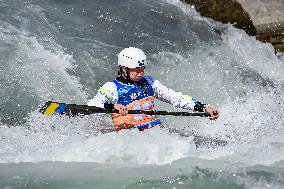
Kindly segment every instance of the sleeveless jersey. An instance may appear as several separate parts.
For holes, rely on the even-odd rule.
[[[118,104],[121,104],[127,106],[128,110],[147,110],[151,111],[154,107],[154,91],[153,87],[149,84],[145,78],[142,78],[141,80],[133,84],[125,84],[118,81],[117,80],[113,80],[117,88],[118,98]],[[161,123],[159,118],[157,116],[141,114],[128,114],[125,116],[118,114],[112,114],[112,118],[114,123],[114,127],[119,130],[129,128],[137,128],[141,130],[146,128],[150,128],[156,125]]]

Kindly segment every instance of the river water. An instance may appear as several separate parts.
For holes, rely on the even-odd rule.
[[[199,15],[194,8],[177,0],[103,0],[67,0],[56,1],[52,0],[0,0],[0,179],[0,189],[29,188],[100,188],[217,188],[280,189],[284,187],[284,55],[275,55],[272,45],[262,43],[231,25],[219,23]],[[218,121],[211,121],[205,118],[177,117],[161,116],[162,125],[142,132],[128,130],[117,133],[100,134],[98,128],[108,128],[112,126],[110,115],[93,115],[73,118],[56,116],[49,117],[41,115],[37,110],[48,100],[70,103],[84,104],[95,95],[100,86],[116,77],[117,69],[117,55],[123,48],[133,46],[143,49],[148,57],[149,65],[146,70],[146,75],[152,75],[170,88],[193,96],[201,101],[212,104],[222,113]],[[183,134],[203,136],[228,141],[226,146],[201,146],[197,149],[192,141],[193,137],[184,137]],[[178,111],[170,105],[157,101],[156,109],[161,110]],[[178,129],[180,134],[169,132],[169,128]]]

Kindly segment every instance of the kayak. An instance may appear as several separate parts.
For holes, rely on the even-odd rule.
[[[49,101],[44,104],[44,106],[39,110],[42,114],[51,116],[52,115],[65,115],[67,116],[88,115],[96,113],[118,113],[117,110],[111,109],[106,109],[98,107],[92,106],[72,104],[61,103]],[[189,133],[183,130],[179,130],[174,128],[168,128],[170,133],[176,133],[183,137],[193,137],[192,143],[193,142],[197,148],[203,147],[205,146],[211,148],[215,148],[219,146],[224,146],[228,144],[227,141],[216,138],[208,137],[204,136],[200,136],[193,133]],[[139,114],[158,115],[162,115],[185,116],[192,116],[209,117],[208,113],[202,112],[177,112],[157,111],[153,111],[133,110],[129,110],[129,114]],[[101,128],[99,132],[103,134],[111,132],[120,132],[114,128]]]

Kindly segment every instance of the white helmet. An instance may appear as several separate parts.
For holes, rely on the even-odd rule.
[[[140,68],[145,67],[147,63],[146,60],[146,56],[144,52],[141,49],[133,47],[129,47],[122,50],[118,55],[118,66],[124,66],[128,68]]]

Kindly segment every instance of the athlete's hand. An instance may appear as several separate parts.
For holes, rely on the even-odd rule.
[[[119,104],[114,104],[114,109],[118,110],[120,112],[118,113],[124,116],[128,114],[128,110],[126,106]]]
[[[206,105],[205,110],[206,113],[207,111],[210,115],[209,119],[212,120],[216,120],[219,116],[219,114],[218,110],[217,110],[214,108],[208,105]]]

